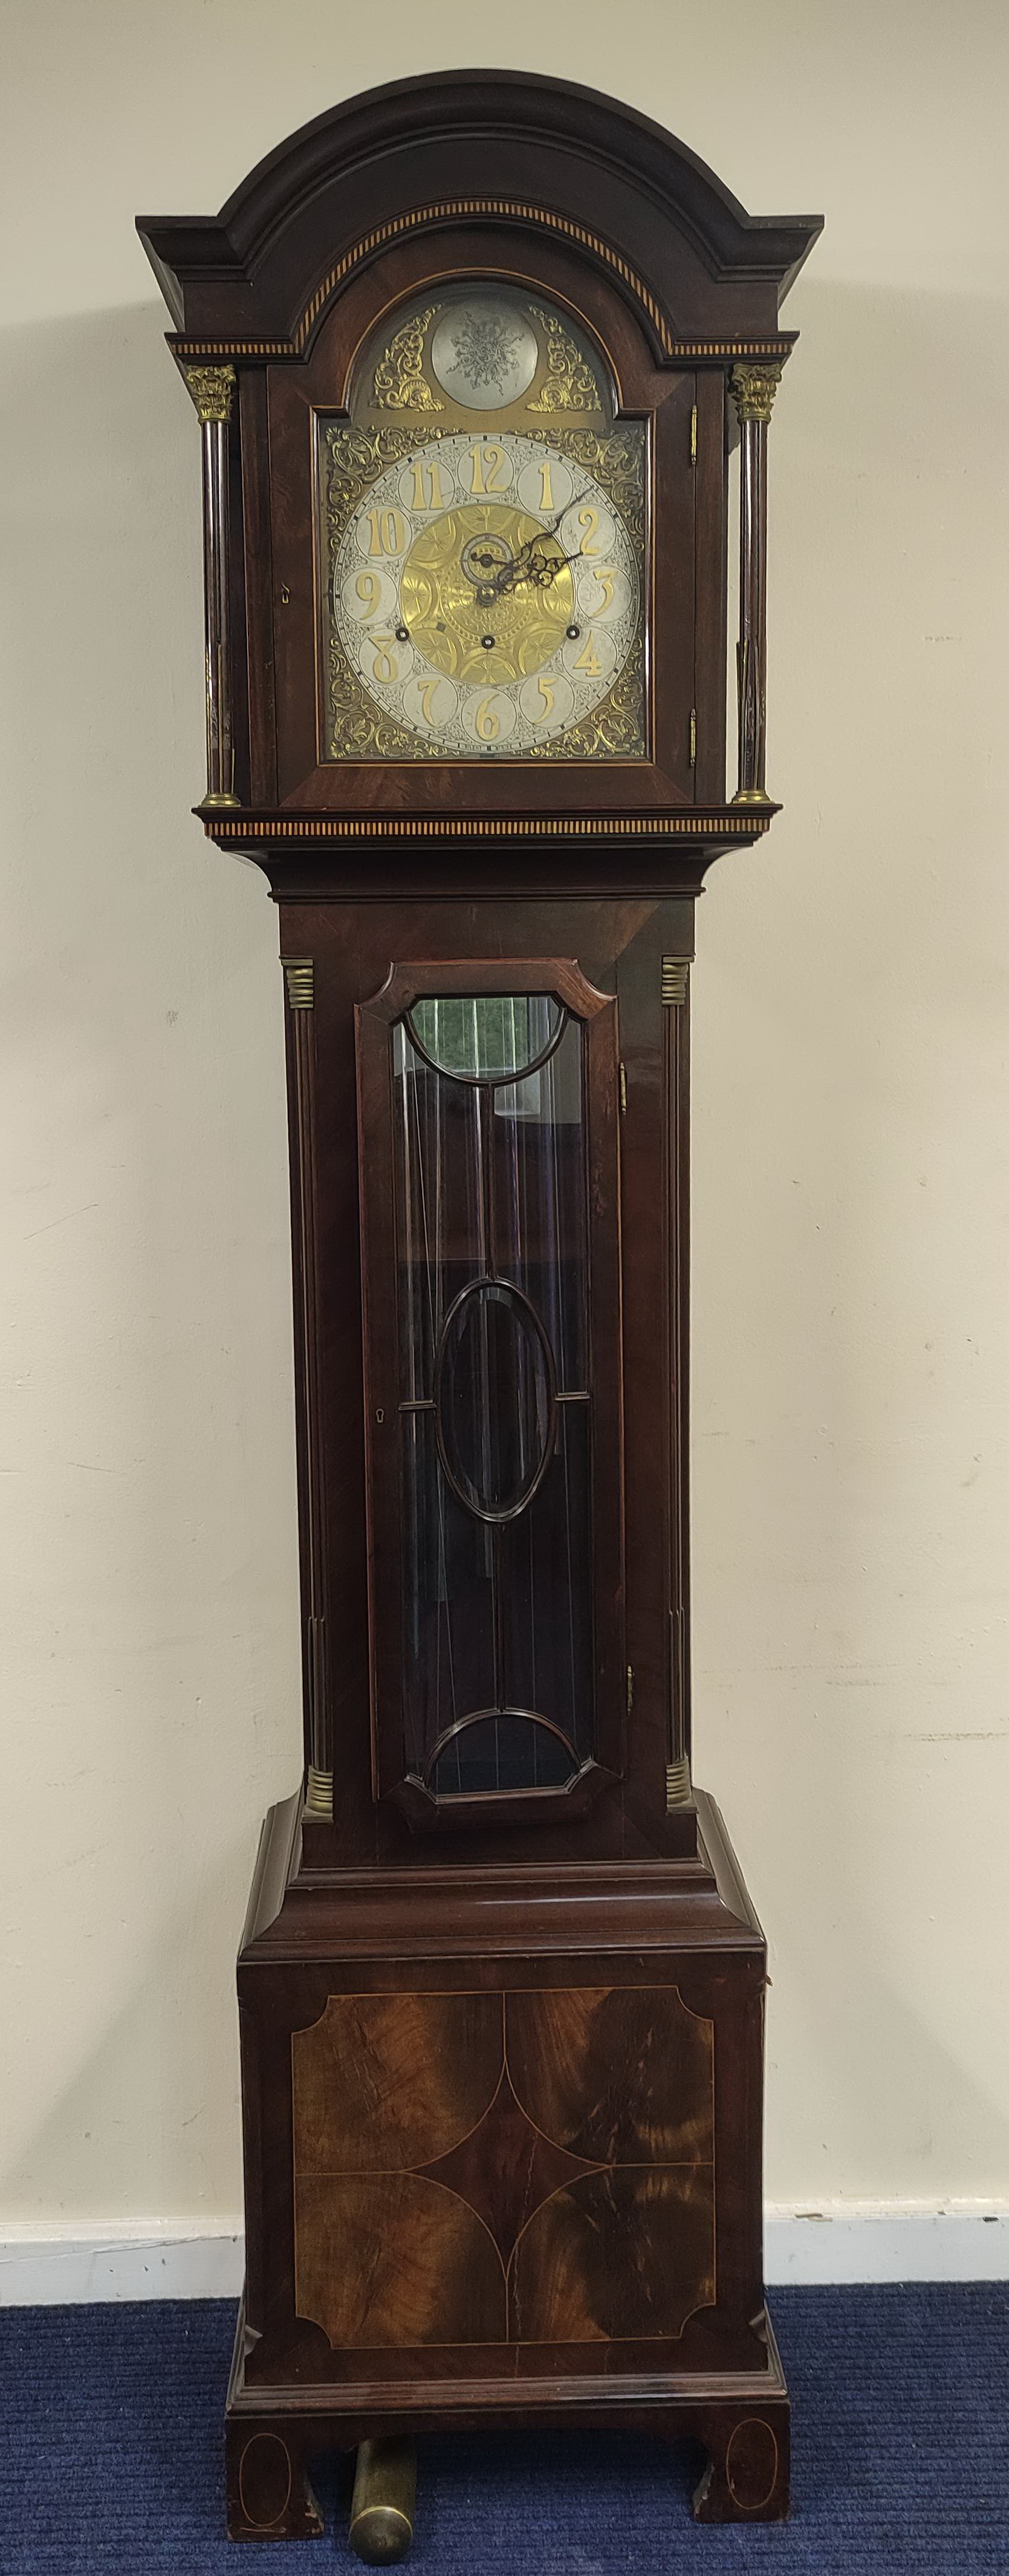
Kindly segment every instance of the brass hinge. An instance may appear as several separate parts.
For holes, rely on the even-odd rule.
[[[688,988],[689,960],[664,955],[662,962],[661,985],[661,1000],[664,1005],[681,1006],[686,1002]]]
[[[626,1671],[626,1706],[628,1717],[632,1713],[634,1702],[634,1674],[633,1667],[628,1664]]]
[[[627,1105],[627,1085],[625,1065],[621,1060],[619,1067],[619,1088],[620,1108],[622,1113],[626,1113]]]
[[[692,709],[690,717],[690,751],[689,755],[691,768],[696,765],[697,729],[696,709]]]
[[[696,403],[692,407],[691,415],[690,438],[690,464],[695,467],[697,460],[697,443],[698,411]]]

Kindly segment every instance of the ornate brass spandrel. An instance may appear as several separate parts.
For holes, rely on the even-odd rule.
[[[445,405],[436,394],[424,367],[425,335],[438,307],[428,306],[423,313],[412,315],[393,336],[375,369],[373,399],[377,409],[399,412],[432,414],[444,412]]]
[[[545,744],[533,744],[524,756],[531,759],[574,760],[641,757],[645,750],[645,701],[643,644],[637,637],[619,675],[606,696],[592,712],[555,739]]]
[[[645,448],[643,438],[624,428],[607,435],[587,429],[559,429],[550,433],[550,443],[558,452],[588,469],[619,511],[640,563],[645,542]]]
[[[330,644],[329,671],[330,736],[326,756],[331,759],[368,760],[430,760],[444,757],[438,746],[377,710],[346,658],[334,631]]]
[[[514,303],[516,321],[528,339],[533,377],[529,390],[503,391],[500,403],[468,405],[463,392],[444,381],[435,363],[437,338],[453,302],[431,301],[408,312],[395,331],[379,339],[366,356],[352,404],[353,417],[365,424],[399,412],[429,421],[436,417],[452,428],[488,427],[491,410],[495,427],[521,428],[530,414],[543,419],[564,418],[609,426],[613,417],[613,396],[605,372],[559,313],[504,290],[504,300]]]
[[[596,375],[588,360],[557,316],[535,305],[532,310],[542,332],[547,378],[539,394],[530,398],[526,405],[527,412],[548,415],[563,411],[598,413],[607,409]]]
[[[235,367],[229,363],[220,365],[185,365],[182,372],[201,425],[217,422],[226,422],[230,419],[237,380]]]
[[[387,467],[408,456],[418,444],[416,426],[383,426],[376,429],[347,427],[340,423],[330,423],[325,434],[328,457],[325,492],[325,517],[331,574],[337,551],[348,521],[362,498]],[[425,428],[425,442],[443,434],[440,427]]]
[[[766,424],[770,420],[774,399],[782,378],[783,363],[736,364],[732,369],[730,379],[731,390],[739,422],[754,421]]]

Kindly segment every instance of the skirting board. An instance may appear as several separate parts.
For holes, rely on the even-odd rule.
[[[191,2220],[138,2220],[111,2224],[88,2235],[72,2226],[20,2224],[0,2239],[0,2306],[198,2298],[237,2298],[242,2287],[243,2241],[239,2218],[210,2232]],[[896,2281],[1009,2279],[1009,2207],[825,2204],[818,2210],[767,2209],[765,2224],[765,2264],[768,2284],[818,2285]]]

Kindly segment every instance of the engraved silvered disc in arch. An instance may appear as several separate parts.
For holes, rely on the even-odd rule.
[[[524,395],[532,384],[539,360],[539,344],[531,319],[514,296],[488,294],[449,304],[439,316],[430,341],[431,368],[439,386],[463,406],[481,411],[500,410]]]

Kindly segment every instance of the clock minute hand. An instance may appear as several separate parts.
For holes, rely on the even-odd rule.
[[[492,598],[501,597],[532,577],[530,568],[536,548],[545,540],[555,535],[564,517],[586,497],[585,491],[563,505],[554,518],[528,540],[511,561],[502,565],[486,586],[482,586],[478,596],[488,604]],[[576,561],[583,550],[579,549],[577,555],[562,555],[561,562],[566,566]],[[555,564],[546,573],[546,582],[552,581],[558,568]]]

